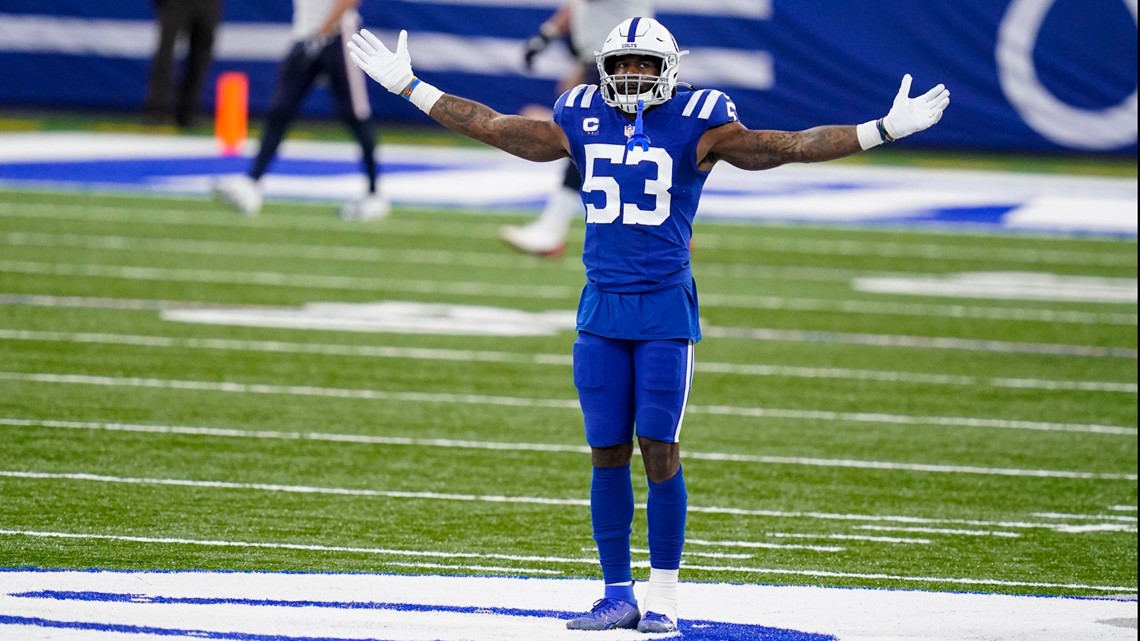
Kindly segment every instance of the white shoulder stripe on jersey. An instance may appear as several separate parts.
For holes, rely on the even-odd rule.
[[[587,86],[588,85],[579,85],[571,89],[565,105],[566,108],[573,108],[578,96],[580,95]]]
[[[598,91],[598,87],[595,85],[588,85],[581,98],[581,107],[586,108],[591,108],[593,100]]]
[[[683,116],[688,117],[692,115],[703,96],[707,93],[708,90],[699,90],[692,95],[683,113]]]
[[[573,108],[576,106],[582,108],[588,108],[592,106],[592,101],[598,90],[597,85],[579,85],[571,90],[566,102],[565,108]],[[574,105],[577,100],[578,104]]]
[[[700,119],[708,120],[711,116],[713,110],[716,106],[720,99],[724,95],[722,92],[715,90],[711,90],[709,95],[699,116]]]

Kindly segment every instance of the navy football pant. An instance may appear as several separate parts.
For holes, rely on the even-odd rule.
[[[375,193],[378,172],[375,156],[375,133],[369,121],[370,115],[366,91],[362,82],[356,82],[351,73],[362,78],[358,72],[349,69],[342,38],[337,36],[317,51],[311,51],[302,43],[295,43],[281,65],[274,92],[267,115],[258,154],[249,172],[250,177],[257,181],[268,170],[289,127],[316,81],[322,77],[326,78],[340,118],[349,129],[362,150],[362,159],[370,193]]]

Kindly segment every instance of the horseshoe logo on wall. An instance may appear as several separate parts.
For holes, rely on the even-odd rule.
[[[1138,136],[1138,95],[1136,90],[1118,105],[1103,109],[1083,109],[1064,103],[1040,82],[1033,62],[1033,53],[1044,19],[1057,0],[1013,0],[999,28],[996,56],[1000,82],[1006,96],[1028,125],[1044,137],[1055,143],[1076,149],[1104,151],[1135,143]],[[1136,22],[1138,0],[1123,0]]]

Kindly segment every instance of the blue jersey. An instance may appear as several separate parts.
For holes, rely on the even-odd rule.
[[[634,130],[634,121],[624,112],[605,104],[596,85],[580,85],[561,96],[554,109],[554,121],[563,128],[569,140],[572,158],[583,177],[582,195],[587,225],[583,258],[587,280],[578,311],[578,330],[608,337],[633,340],[700,339],[696,290],[691,270],[689,245],[693,221],[708,172],[698,169],[696,154],[698,144],[705,131],[738,120],[733,102],[719,90],[680,91],[668,102],[645,110],[643,131],[649,138],[648,152],[639,147],[626,149]]]

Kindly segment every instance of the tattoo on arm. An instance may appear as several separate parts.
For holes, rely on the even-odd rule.
[[[753,170],[766,169],[789,163],[806,163],[828,161],[844,157],[861,151],[854,126],[822,126],[799,132],[775,131],[747,131],[742,134],[740,144],[730,145],[731,149],[719,154],[721,158],[740,168]]]
[[[451,95],[445,94],[432,109],[430,116],[438,122],[454,131],[528,160],[543,161],[555,160],[567,155],[556,136],[551,135],[552,124],[518,116],[503,115],[480,103]]]

